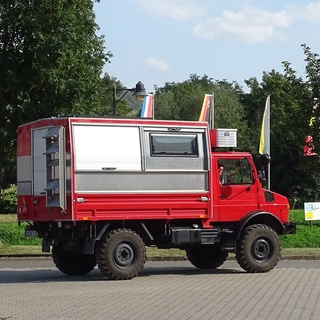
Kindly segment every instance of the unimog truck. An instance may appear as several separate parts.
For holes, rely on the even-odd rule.
[[[146,261],[146,246],[162,249],[169,248],[178,248],[185,251],[187,257],[195,267],[203,269],[219,268],[226,260],[229,253],[233,252],[239,265],[248,272],[260,273],[271,271],[279,262],[281,247],[278,236],[295,232],[295,224],[288,221],[289,204],[286,197],[263,188],[259,173],[256,168],[251,153],[234,151],[237,145],[237,129],[210,129],[206,121],[165,121],[146,119],[93,118],[63,117],[42,119],[19,126],[17,133],[18,138],[17,157],[18,221],[28,223],[25,232],[26,236],[36,236],[42,238],[42,252],[52,252],[53,261],[59,270],[68,275],[86,275],[97,265],[104,276],[120,280],[131,279],[140,273]],[[221,176],[218,169],[221,164],[225,169]]]

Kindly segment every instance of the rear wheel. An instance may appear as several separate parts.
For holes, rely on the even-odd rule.
[[[117,229],[109,233],[103,240],[98,243],[96,251],[96,257],[100,271],[107,277],[114,280],[128,280],[137,276],[143,268],[146,260],[146,250],[143,241],[138,234],[129,229]]]
[[[219,247],[215,246],[211,246],[209,247],[197,248],[187,249],[186,252],[187,257],[190,262],[196,267],[200,269],[215,269],[221,266],[226,260],[228,256],[228,253],[221,250]]]
[[[277,233],[273,229],[268,226],[259,224],[249,226],[242,232],[241,236],[236,245],[236,257],[237,261],[242,268],[248,272],[255,273],[259,273],[268,272],[276,266],[280,258],[281,248],[280,241]]]
[[[81,253],[75,252],[65,252],[62,245],[53,245],[52,251],[52,255],[53,261],[57,268],[62,272],[68,275],[84,275],[92,271],[96,264],[96,260],[94,255],[89,255]]]

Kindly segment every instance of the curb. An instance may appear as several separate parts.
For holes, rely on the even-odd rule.
[[[307,256],[287,256],[281,257],[280,261],[281,260],[320,260],[320,255],[309,255]]]
[[[164,257],[160,256],[156,256],[154,257],[147,257],[147,261],[188,261],[187,257],[183,256],[170,256]],[[320,260],[320,255],[311,255],[307,256],[284,256],[279,259],[284,261],[289,260],[295,261],[293,260]],[[234,257],[229,257],[228,256],[227,261],[236,261],[236,258]]]
[[[2,254],[1,256],[0,254],[0,259],[19,259],[30,258],[47,259],[52,258],[51,254],[5,254],[7,255]],[[146,261],[188,261],[188,260],[186,256],[151,256],[153,257],[148,257],[147,256]],[[307,255],[303,256],[283,256],[279,259],[282,260],[320,260],[320,255]],[[227,258],[227,261],[236,261],[236,258],[231,256]]]

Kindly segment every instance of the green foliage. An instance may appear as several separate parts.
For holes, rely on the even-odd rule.
[[[320,248],[320,221],[314,221],[310,222],[305,220],[305,214],[303,210],[294,210],[292,216],[297,225],[297,234],[291,235],[292,234],[281,236],[281,243],[283,248]]]
[[[303,157],[303,149],[305,136],[309,135],[311,129],[309,125],[311,114],[312,100],[309,86],[301,78],[296,76],[296,72],[292,69],[289,62],[283,62],[284,74],[274,71],[263,73],[262,82],[258,83],[257,79],[253,78],[246,81],[251,93],[245,94],[242,98],[242,102],[245,107],[246,120],[250,121],[250,128],[251,136],[259,137],[260,133],[263,113],[265,105],[266,98],[269,94],[271,98],[270,123],[271,167],[271,190],[282,194],[291,199],[295,198],[298,199],[297,206],[301,208],[301,203],[306,200],[311,201],[316,201],[319,197],[319,164],[317,169],[317,157],[309,158]],[[257,153],[258,149],[259,139],[256,137],[256,151],[251,153]]]
[[[238,142],[240,150],[246,150],[250,149],[250,141],[247,134],[247,122],[244,118],[244,109],[239,100],[243,90],[235,83],[229,83],[225,81],[214,81],[206,75],[199,77],[193,73],[188,80],[181,83],[166,83],[164,87],[160,88],[156,87],[155,100],[155,115],[156,119],[180,120],[198,120],[201,111],[204,95],[214,93],[214,126],[217,128],[236,128],[238,131]]]
[[[283,248],[320,248],[320,221],[312,221],[312,223],[305,221],[304,212],[303,210],[293,210],[291,213],[290,219],[296,222],[297,226],[297,233],[293,235],[292,234],[286,235],[280,237],[281,244]],[[15,219],[17,219],[16,215],[0,215],[0,239],[4,245],[28,245],[32,246],[37,245],[41,245],[41,238],[28,238],[24,236],[24,231],[27,224],[22,222],[20,227]],[[183,252],[179,253],[183,255]]]
[[[5,0],[0,2],[0,127],[0,187],[4,189],[3,182],[14,182],[11,169],[14,169],[16,142],[16,129],[20,124],[47,117],[63,115],[100,115],[104,113],[102,101],[105,94],[100,76],[104,65],[113,55],[109,52],[105,53],[104,38],[96,35],[99,26],[94,22],[93,1],[89,0],[71,1],[66,0],[46,1],[32,0],[28,1],[20,0]]]
[[[38,238],[30,238],[25,237],[24,232],[27,224],[23,223],[19,227],[17,222],[6,222],[0,223],[0,239],[3,244],[12,245],[41,245],[42,239]]]
[[[11,214],[17,210],[17,186],[15,185],[10,185],[10,187],[6,189],[1,189],[0,208],[0,212],[4,214]]]

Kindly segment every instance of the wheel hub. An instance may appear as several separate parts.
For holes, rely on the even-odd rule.
[[[120,244],[116,246],[114,253],[114,260],[118,267],[122,268],[126,268],[132,265],[134,260],[134,252],[132,248],[129,244],[123,243]]]
[[[271,255],[272,251],[272,247],[271,249],[269,242],[264,239],[258,239],[253,245],[252,250],[252,254],[254,259],[259,262],[263,262],[269,259]]]

